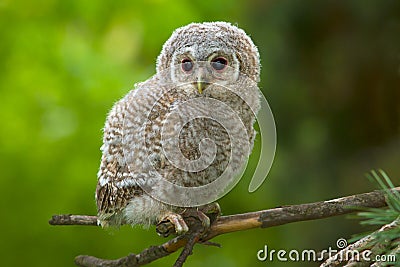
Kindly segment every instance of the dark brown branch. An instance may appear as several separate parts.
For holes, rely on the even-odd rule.
[[[186,240],[184,236],[179,236],[161,245],[157,246],[152,246],[144,250],[140,253],[136,255],[134,254],[129,254],[128,256],[115,260],[109,260],[97,258],[92,256],[84,255],[77,256],[75,259],[75,264],[78,266],[97,266],[108,267],[127,266],[132,267],[145,265],[155,260],[169,255],[185,245],[186,244]]]
[[[204,235],[200,241],[207,241],[219,235],[227,233],[255,228],[263,228],[281,225],[294,222],[320,219],[335,216],[346,214],[365,208],[378,208],[386,206],[385,196],[383,191],[375,191],[367,193],[359,194],[326,201],[296,205],[286,206],[265,210],[240,214],[219,217],[217,221],[212,224],[208,232]],[[162,245],[148,248],[136,255],[132,254],[126,257],[116,260],[106,260],[100,259],[90,256],[78,256],[75,261],[78,266],[141,266],[172,253],[185,246],[188,241],[187,236],[181,236],[170,240]],[[69,215],[56,215],[48,222],[53,225],[97,225],[97,220],[96,216]],[[393,189],[400,192],[400,186]]]
[[[187,241],[181,253],[175,263],[173,267],[179,267],[183,266],[183,265],[186,260],[188,256],[192,254],[192,251],[194,246],[200,239],[201,233],[198,233],[196,230],[195,232],[188,235]]]

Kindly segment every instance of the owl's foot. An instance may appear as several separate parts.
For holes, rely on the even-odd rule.
[[[212,203],[199,207],[199,210],[206,214],[211,221],[211,223],[215,221],[221,214],[221,209],[218,203],[217,202],[213,202],[215,203]]]
[[[188,224],[191,228],[195,225],[199,225],[203,229],[202,232],[206,232],[210,227],[213,222],[217,220],[221,213],[220,207],[218,203],[212,203],[196,208],[188,208],[184,210],[181,214],[173,213],[167,213],[158,223],[156,227],[156,231],[160,236],[167,237],[172,234],[182,235],[189,231]]]
[[[169,213],[159,221],[156,227],[157,234],[164,237],[168,237],[170,234],[174,234],[181,235],[187,232],[188,232],[189,229],[186,223],[180,214],[173,213]]]
[[[220,207],[218,203],[212,203],[196,208],[189,208],[185,210],[182,214],[182,217],[186,219],[190,226],[192,223],[193,219],[198,221],[200,222],[204,232],[206,232],[210,227],[213,222],[218,218],[221,213],[221,211]]]

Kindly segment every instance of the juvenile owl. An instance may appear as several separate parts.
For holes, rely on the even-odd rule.
[[[103,226],[117,226],[122,224],[141,225],[147,226],[168,220],[175,228],[175,233],[180,234],[189,229],[180,215],[188,207],[197,208],[215,200],[226,190],[234,186],[236,180],[232,178],[238,176],[245,165],[252,148],[255,132],[253,128],[256,113],[259,109],[260,94],[257,85],[260,73],[259,51],[244,31],[226,22],[211,22],[207,23],[193,23],[177,29],[165,43],[157,60],[156,74],[145,82],[136,84],[134,89],[114,105],[105,122],[101,164],[99,169],[96,196],[99,223]]]

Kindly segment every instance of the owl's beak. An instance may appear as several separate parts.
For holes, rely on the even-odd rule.
[[[198,81],[197,84],[197,89],[200,94],[202,94],[202,93],[206,88],[206,87],[210,84],[204,81]]]
[[[209,82],[205,78],[205,74],[203,69],[200,69],[198,76],[198,78],[196,84],[197,89],[200,94],[202,94],[205,89],[206,89],[209,84]]]

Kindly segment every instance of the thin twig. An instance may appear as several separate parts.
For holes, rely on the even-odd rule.
[[[82,225],[93,226],[97,226],[97,216],[83,215],[78,215],[65,214],[61,215],[53,215],[49,222],[50,225]]]
[[[174,266],[175,267],[182,267],[188,256],[192,254],[193,248],[195,244],[199,241],[200,237],[200,233],[196,232],[194,232],[188,236],[188,238],[187,242],[178,258],[175,263]]]

